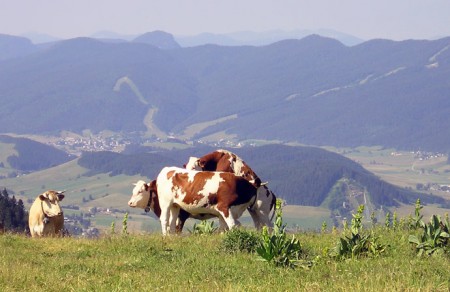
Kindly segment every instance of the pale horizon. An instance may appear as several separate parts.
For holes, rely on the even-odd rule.
[[[99,0],[95,1],[81,0],[75,2],[66,0],[26,0],[12,1],[0,0],[0,34],[23,35],[31,33],[37,33],[63,39],[86,36],[91,36],[96,33],[106,31],[124,35],[138,35],[148,32],[159,30],[178,36],[192,36],[204,33],[225,34],[245,31],[254,32],[311,30],[316,31],[321,29],[332,30],[366,40],[380,38],[396,40],[415,39],[432,39],[450,36],[450,1],[446,0],[427,1],[409,0],[387,1],[350,0],[336,1],[329,0],[307,1],[290,0],[280,1],[257,0],[216,2],[205,0],[154,1],[142,0],[121,1],[117,0]]]

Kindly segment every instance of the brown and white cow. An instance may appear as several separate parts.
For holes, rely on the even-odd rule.
[[[132,197],[128,203],[129,206],[135,208],[141,208],[148,212],[152,210],[159,219],[161,215],[161,209],[159,203],[156,185],[156,180],[152,180],[149,184],[142,180],[139,180],[134,186],[132,193]],[[188,218],[192,218],[200,220],[204,220],[209,219],[217,217],[210,214],[197,214],[193,215],[189,213],[182,209],[180,209],[177,222],[176,231],[177,233],[181,233],[185,222]],[[226,230],[226,225],[221,225],[220,230]]]
[[[63,191],[48,190],[36,198],[30,209],[29,216],[29,228],[32,237],[51,236],[58,236],[63,235],[64,221],[64,217],[63,212],[59,204],[59,202],[63,200],[64,196]]]
[[[251,168],[240,157],[233,153],[227,150],[222,149],[218,149],[199,158],[191,157],[189,161],[185,166],[186,169],[208,171],[218,171],[229,172],[233,173],[238,176],[242,176],[257,187],[261,186],[261,180]]]
[[[213,172],[188,170],[183,168],[173,167],[166,167],[161,170],[156,180],[156,193],[161,211],[160,219],[163,234],[172,233],[176,230],[176,222],[181,208],[193,216],[214,216],[219,218],[221,225],[225,224],[230,229],[237,225],[241,225],[238,219],[247,208],[256,202],[257,189],[245,179],[226,172]],[[134,193],[128,204],[131,206],[147,206],[149,201],[148,195],[135,195]]]
[[[255,226],[258,230],[264,226],[273,227],[272,221],[274,213],[272,213],[272,217],[269,215],[275,206],[276,198],[275,194],[267,187],[267,183],[261,183],[260,179],[252,169],[237,155],[227,150],[219,149],[203,156],[199,158],[191,157],[185,167],[187,169],[214,171],[222,171],[234,173],[235,175],[243,177],[252,183],[257,187],[257,198],[256,203],[251,206],[248,210],[253,220]]]

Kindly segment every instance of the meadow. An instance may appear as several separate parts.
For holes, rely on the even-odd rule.
[[[388,245],[385,253],[376,257],[364,257],[355,259],[337,260],[328,256],[328,251],[335,246],[341,235],[339,232],[307,232],[294,234],[302,246],[302,264],[295,268],[278,267],[263,261],[256,253],[240,252],[229,252],[222,247],[225,234],[201,235],[189,235],[162,237],[159,233],[127,235],[107,235],[97,239],[67,238],[48,238],[34,239],[21,235],[8,234],[0,235],[0,291],[30,291],[34,290],[57,291],[65,290],[70,291],[215,291],[450,291],[450,260],[448,256],[418,257],[413,248],[408,242],[408,236],[412,231],[387,229],[380,227],[375,229],[381,243]]]

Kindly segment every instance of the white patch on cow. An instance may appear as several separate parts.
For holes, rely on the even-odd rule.
[[[219,188],[219,184],[225,180],[220,177],[220,172],[215,172],[213,176],[209,179],[206,182],[203,189],[198,193],[201,194],[205,197],[207,197],[211,194],[217,194]]]
[[[188,163],[187,163],[185,168],[188,170],[193,170],[200,171],[202,170],[198,163],[199,159],[200,158],[194,157],[190,157]]]
[[[194,172],[190,171],[192,172],[188,172],[188,182],[191,183],[194,181],[195,175],[198,173]]]
[[[237,158],[236,163],[235,161],[233,165],[232,163],[232,167],[234,171],[235,175],[242,176],[245,174],[243,168],[244,168],[244,164],[242,160],[238,159]]]
[[[43,234],[44,228],[44,224],[42,223],[38,224],[37,224],[31,229],[35,232],[34,233],[40,236],[44,235]]]

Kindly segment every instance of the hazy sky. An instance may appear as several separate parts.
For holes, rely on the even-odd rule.
[[[122,34],[130,34],[134,35],[156,30],[162,30],[178,36],[199,34],[203,32],[224,33],[243,31],[253,31],[257,32],[281,29],[289,31],[300,29],[332,29],[364,39],[383,38],[398,40],[413,38],[418,39],[450,36],[450,0],[274,0],[92,0],[0,0],[0,33],[16,35],[32,32],[43,33],[62,38],[70,38],[80,36],[88,36],[99,31],[112,31]]]

